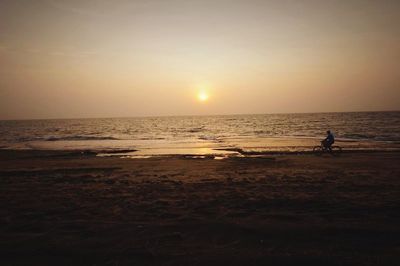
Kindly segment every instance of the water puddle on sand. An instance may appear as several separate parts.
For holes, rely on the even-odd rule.
[[[231,157],[237,157],[242,155],[236,151],[208,148],[201,147],[203,148],[154,148],[142,149],[134,152],[130,152],[124,153],[125,152],[117,153],[116,152],[110,153],[100,153],[96,156],[103,157],[115,157],[135,159],[144,159],[157,157],[168,156],[177,156],[189,159],[209,159],[222,160]]]

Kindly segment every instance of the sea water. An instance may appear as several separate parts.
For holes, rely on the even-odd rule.
[[[100,151],[137,150],[135,154],[144,155],[171,154],[211,154],[223,151],[228,153],[236,149],[263,151],[292,151],[307,150],[324,138],[327,130],[331,130],[334,134],[338,143],[350,149],[398,149],[400,144],[400,112],[349,112],[343,113],[271,114],[208,116],[146,117],[120,118],[72,119],[0,121],[0,149],[42,149],[65,150],[89,150]]]

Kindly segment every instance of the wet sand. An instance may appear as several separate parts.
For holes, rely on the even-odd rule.
[[[1,151],[0,158],[0,264],[5,265],[303,265],[399,265],[400,259],[400,152],[345,153],[340,156],[290,155],[272,155],[259,158],[233,158],[222,160],[185,158],[181,156],[144,159],[124,159],[113,157],[97,157],[89,153],[46,151]]]

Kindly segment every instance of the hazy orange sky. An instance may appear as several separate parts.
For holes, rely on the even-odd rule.
[[[261,113],[344,111],[400,110],[400,1],[298,1],[236,1],[178,0],[140,1],[76,0],[72,1],[50,0],[0,0],[0,119],[103,117]],[[200,90],[207,91],[209,98],[201,103],[196,97]]]

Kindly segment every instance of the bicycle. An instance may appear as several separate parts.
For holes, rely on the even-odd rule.
[[[329,148],[325,146],[321,143],[321,145],[313,147],[313,152],[318,155],[325,154],[323,153],[328,153],[332,155],[340,155],[342,152],[342,148],[340,146],[334,145],[331,146],[329,150]]]

